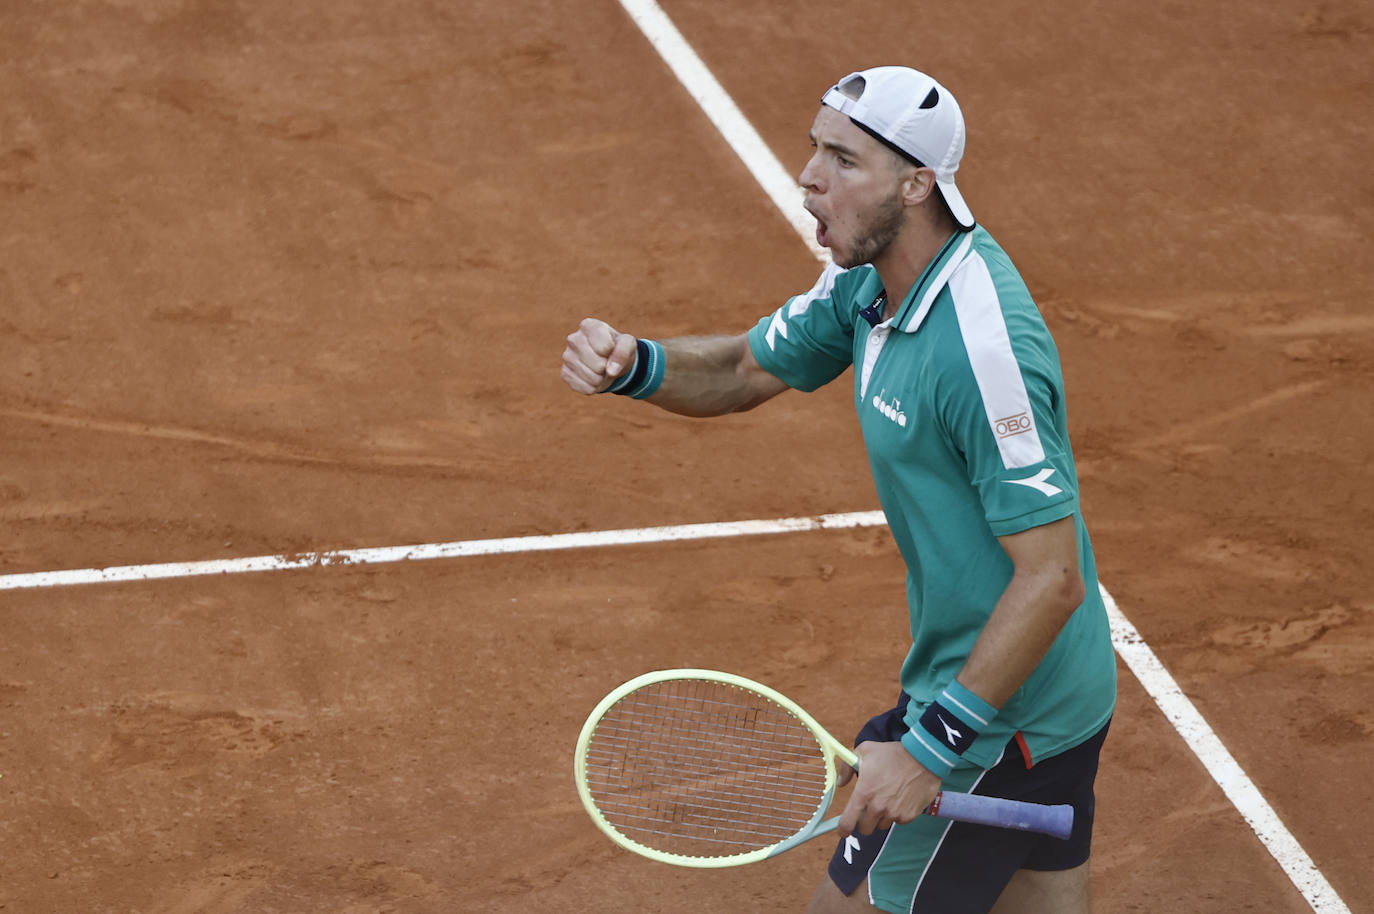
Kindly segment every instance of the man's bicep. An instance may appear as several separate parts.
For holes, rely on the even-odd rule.
[[[742,345],[743,353],[740,360],[738,371],[743,378],[750,393],[750,400],[739,409],[743,410],[752,409],[788,389],[789,385],[761,365],[755,356],[746,332],[739,338]]]
[[[1071,515],[1014,533],[999,536],[998,540],[1017,571],[1029,571],[1038,569],[1069,568],[1077,571],[1079,567],[1079,552],[1075,517]]]

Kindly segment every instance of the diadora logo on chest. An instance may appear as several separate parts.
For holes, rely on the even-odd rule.
[[[888,419],[903,428],[907,426],[907,417],[900,407],[900,400],[895,399],[890,403],[885,400],[885,388],[880,394],[874,395],[871,401],[872,406]]]

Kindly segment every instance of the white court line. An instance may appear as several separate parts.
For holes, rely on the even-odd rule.
[[[886,523],[880,510],[799,518],[710,523],[492,539],[403,546],[257,556],[233,559],[66,570],[0,575],[0,591],[153,580],[199,576],[287,570],[321,566],[361,565],[598,547],[878,526]]]
[[[886,521],[880,510],[802,517],[627,529],[294,554],[285,554],[210,561],[137,565],[17,574],[0,576],[0,590],[35,589],[334,566],[363,565],[547,551],[884,526]],[[1115,649],[1206,768],[1317,914],[1349,914],[1349,910],[1129,621],[1104,587],[1100,587],[1110,620]]]
[[[1103,588],[1112,621],[1114,642],[1120,654],[1174,726],[1315,911],[1321,914],[1350,914],[1346,906],[1230,754]],[[723,135],[820,261],[829,257],[817,244],[791,178],[660,7],[654,0],[620,0],[622,5]]]
[[[1104,588],[1099,585],[1109,615],[1113,642],[1118,653],[1155,702],[1314,910],[1320,914],[1350,914],[1349,909],[1247,775]]]
[[[815,222],[802,206],[802,194],[797,181],[784,167],[661,8],[652,0],[620,0],[622,6],[649,40],[692,98],[696,101],[752,174],[759,185],[812,252],[823,263],[829,261],[829,252],[815,241]]]
[[[755,535],[885,525],[880,511],[848,514],[620,530],[268,556],[209,561],[53,571],[0,576],[0,591],[283,570],[322,566],[368,564]],[[1317,914],[1351,914],[1346,906],[1121,611],[1103,587],[1117,651]],[[806,244],[824,261],[826,254],[816,246],[793,181],[657,5],[647,0],[621,0],[622,4],[702,106]]]

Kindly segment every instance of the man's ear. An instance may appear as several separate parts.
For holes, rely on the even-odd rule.
[[[933,170],[928,168],[913,169],[909,176],[902,182],[902,198],[905,205],[914,206],[923,203],[936,190],[936,178]]]
[[[925,168],[912,169],[911,176],[901,184],[901,197],[906,206],[920,206],[936,189],[936,174],[933,169]]]

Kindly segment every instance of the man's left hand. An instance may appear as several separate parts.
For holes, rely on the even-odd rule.
[[[855,749],[860,758],[858,782],[840,819],[838,829],[841,834],[870,834],[876,829],[886,829],[892,825],[909,823],[924,812],[941,789],[941,780],[918,763],[900,742],[864,742]]]

